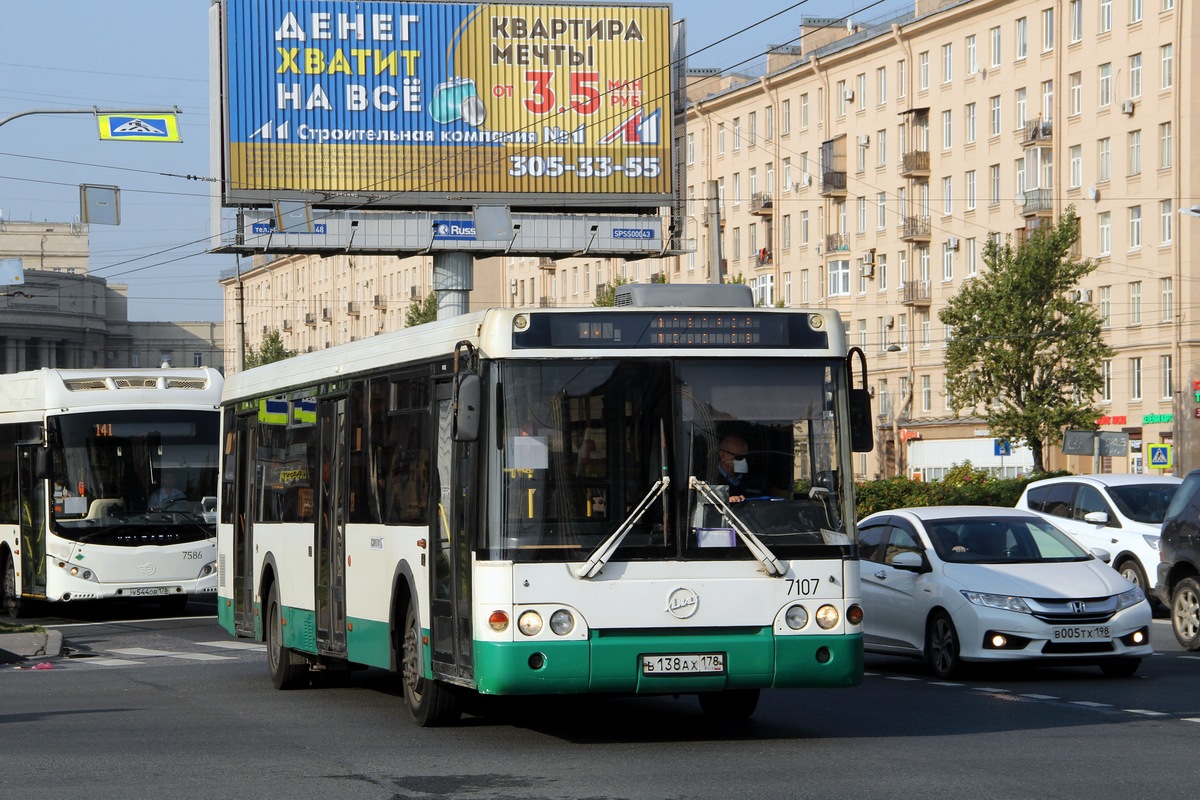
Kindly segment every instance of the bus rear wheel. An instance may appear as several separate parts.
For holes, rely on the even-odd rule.
[[[460,697],[452,687],[424,677],[422,665],[422,639],[415,610],[411,604],[406,612],[401,652],[401,670],[404,695],[414,720],[422,727],[435,727],[453,724],[461,715]]]
[[[19,619],[24,613],[24,604],[18,593],[16,579],[15,562],[11,553],[4,556],[3,587],[3,595],[5,610],[10,618]]]
[[[272,682],[276,689],[289,690],[306,687],[309,679],[307,662],[283,645],[282,618],[277,586],[273,583],[268,595],[267,612],[267,628],[266,632],[268,665]]]
[[[700,705],[707,717],[718,722],[738,722],[747,720],[752,716],[758,704],[760,692],[758,689],[744,689],[718,692],[704,693],[698,695]]]

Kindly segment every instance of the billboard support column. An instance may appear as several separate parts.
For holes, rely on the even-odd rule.
[[[466,314],[469,309],[469,293],[473,287],[473,256],[468,252],[435,252],[433,256],[433,288],[437,295],[437,320],[443,320]]]

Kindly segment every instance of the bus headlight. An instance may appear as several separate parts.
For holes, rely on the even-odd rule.
[[[538,612],[530,610],[522,613],[518,619],[518,628],[525,636],[534,636],[541,632],[543,625],[543,620]]]
[[[837,608],[831,605],[823,605],[817,611],[815,617],[817,624],[823,629],[828,630],[833,628],[838,625],[840,616]]]
[[[550,618],[550,628],[554,634],[561,636],[568,634],[574,629],[574,622],[573,615],[565,609],[561,609],[554,612]]]
[[[794,630],[799,630],[805,627],[808,623],[809,619],[809,615],[806,609],[800,605],[794,605],[789,607],[785,613],[785,620],[788,626]]]
[[[210,562],[203,567],[199,573],[198,578],[202,578],[214,574],[217,568],[216,562]]]

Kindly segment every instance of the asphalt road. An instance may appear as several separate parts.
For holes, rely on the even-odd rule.
[[[269,686],[263,650],[231,640],[203,605],[191,604],[185,618],[162,619],[150,608],[97,609],[89,620],[43,621],[63,627],[67,656],[0,671],[0,730],[4,775],[0,796],[28,798],[453,798],[967,798],[1180,797],[1193,794],[1192,769],[1200,743],[1200,656],[1180,650],[1163,619],[1155,622],[1152,638],[1158,652],[1133,679],[1105,679],[1097,668],[992,669],[955,683],[939,681],[916,661],[868,656],[868,675],[859,689],[767,691],[752,722],[731,728],[710,724],[693,697],[494,699],[478,703],[456,728],[419,730],[409,719],[395,677],[374,669],[356,674],[348,687],[278,692]]]

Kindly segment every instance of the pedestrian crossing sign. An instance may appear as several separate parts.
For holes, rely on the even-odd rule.
[[[1173,467],[1172,450],[1171,444],[1150,444],[1148,447],[1148,457],[1150,469],[1169,469]]]
[[[126,114],[102,114],[97,115],[101,140],[122,141],[149,141],[182,142],[175,113],[152,113],[136,115]]]

